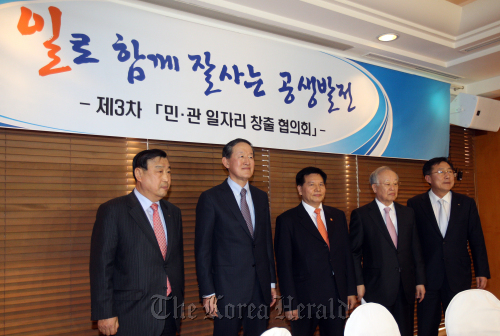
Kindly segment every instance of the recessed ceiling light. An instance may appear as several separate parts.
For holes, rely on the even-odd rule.
[[[388,42],[396,40],[399,36],[397,34],[393,33],[389,33],[385,34],[378,36],[378,40],[384,42]]]

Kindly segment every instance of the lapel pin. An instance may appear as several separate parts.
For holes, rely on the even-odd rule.
[[[330,217],[330,221],[333,221],[332,217],[331,219]]]

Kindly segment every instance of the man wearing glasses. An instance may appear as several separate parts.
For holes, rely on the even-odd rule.
[[[467,247],[469,243],[478,288],[485,289],[490,274],[485,243],[476,204],[472,198],[450,191],[454,185],[455,175],[452,164],[444,156],[428,160],[423,167],[423,173],[425,180],[432,186],[429,191],[411,198],[407,203],[415,212],[417,227],[422,247],[427,279],[425,299],[420,302],[417,309],[419,336],[437,336],[442,311],[446,311],[447,307],[454,295],[460,292],[471,288],[471,262]]]
[[[395,318],[402,336],[409,336],[413,335],[415,297],[422,301],[426,295],[425,286],[425,270],[422,257],[422,253],[416,229],[414,211],[409,208],[394,202],[398,194],[399,181],[398,175],[387,166],[383,166],[376,169],[370,176],[370,184],[376,196],[375,200],[351,212],[350,231],[350,236],[357,286],[358,300],[364,299],[365,301],[379,303],[388,309]]]

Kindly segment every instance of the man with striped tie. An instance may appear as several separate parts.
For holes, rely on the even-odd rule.
[[[90,267],[91,302],[91,319],[98,321],[97,325],[100,332],[105,335],[135,336],[139,335],[158,336],[175,336],[180,324],[184,292],[184,272],[182,223],[180,209],[164,199],[167,195],[171,182],[169,161],[165,152],[157,148],[140,152],[134,157],[132,165],[136,186],[130,194],[110,200],[99,207],[91,238]]]

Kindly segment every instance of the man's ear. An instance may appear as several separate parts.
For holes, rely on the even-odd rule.
[[[431,184],[431,179],[430,175],[425,175],[424,177],[427,183]]]
[[[134,171],[136,180],[139,182],[142,182],[143,173],[143,169],[139,167],[136,167]]]
[[[376,194],[377,193],[376,189],[377,191],[377,184],[372,184],[371,186],[374,193]]]
[[[299,195],[302,196],[302,186],[300,185],[298,185],[297,188]]]
[[[222,159],[222,163],[227,170],[229,167],[229,163],[226,157],[223,157]]]

